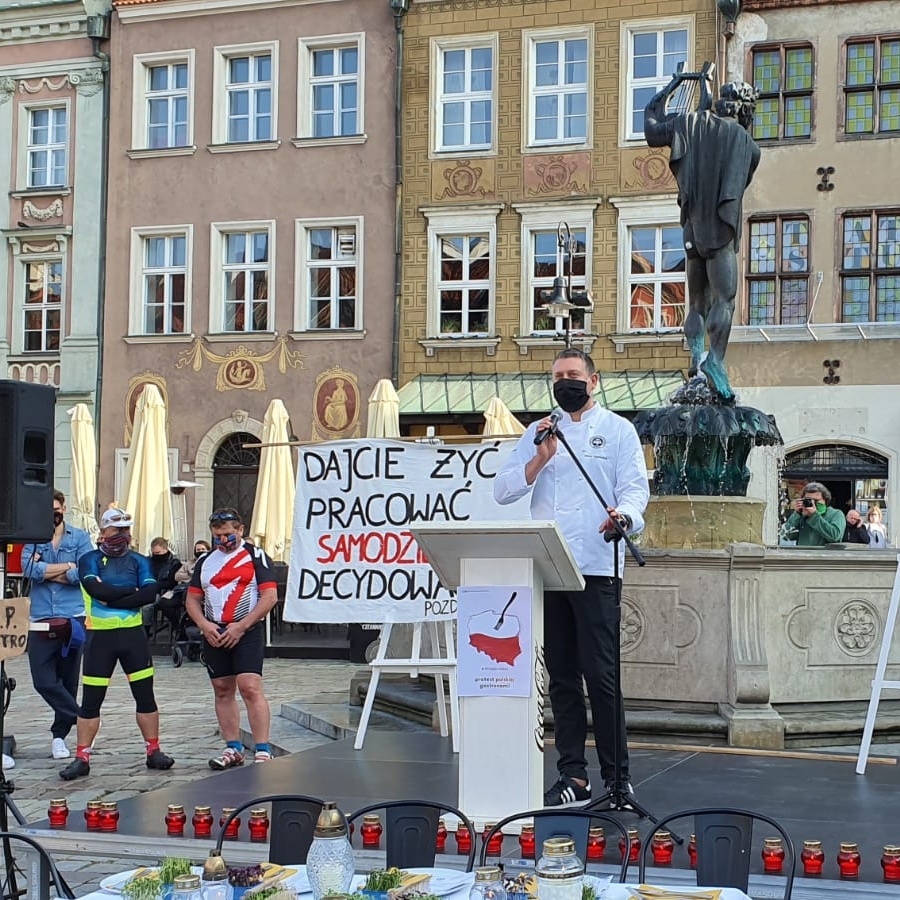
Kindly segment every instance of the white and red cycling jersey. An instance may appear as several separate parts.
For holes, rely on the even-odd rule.
[[[244,541],[238,550],[228,553],[218,550],[212,550],[200,558],[195,566],[188,592],[202,600],[204,616],[210,621],[223,624],[242,620],[256,607],[261,589],[276,588],[272,561],[263,550]]]

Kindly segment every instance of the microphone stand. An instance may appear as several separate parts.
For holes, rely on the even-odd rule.
[[[615,777],[612,786],[600,797],[590,802],[584,809],[608,809],[635,813],[641,818],[646,818],[655,825],[659,820],[637,801],[633,793],[627,792],[621,776],[621,723],[624,719],[623,702],[621,691],[621,655],[620,638],[614,642],[614,692],[615,712],[613,725]],[[614,543],[614,601],[617,614],[616,619],[621,622],[622,579],[619,570],[619,543],[623,541],[628,550],[639,566],[644,566],[647,562],[627,534],[619,518],[610,518],[616,529],[609,540]],[[605,511],[610,508],[578,457],[557,425],[544,430],[555,434],[567,451],[582,477]],[[673,833],[673,837],[680,845],[684,840]]]

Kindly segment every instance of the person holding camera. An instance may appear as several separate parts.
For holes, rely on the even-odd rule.
[[[793,511],[783,528],[783,533],[786,538],[796,540],[797,547],[820,547],[830,543],[840,542],[844,538],[845,522],[842,512],[829,506],[832,498],[831,493],[822,483],[810,482],[804,486],[801,497],[793,501]]]

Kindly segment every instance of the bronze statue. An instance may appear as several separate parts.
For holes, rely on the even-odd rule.
[[[702,371],[724,401],[734,397],[723,362],[731,329],[738,283],[737,249],[740,241],[742,198],[760,161],[760,150],[749,134],[758,93],[751,85],[739,81],[722,85],[714,111],[701,105],[699,111],[667,113],[667,103],[691,76],[680,73],[646,105],[644,120],[645,139],[651,147],[670,146],[670,166],[678,185],[685,251],[689,306],[684,328],[691,355],[690,376]],[[709,336],[709,350],[704,359],[707,332]]]

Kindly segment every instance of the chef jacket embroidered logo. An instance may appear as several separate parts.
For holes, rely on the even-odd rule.
[[[604,436],[595,436],[591,438],[590,443],[591,447],[598,449],[604,447],[606,442]]]

